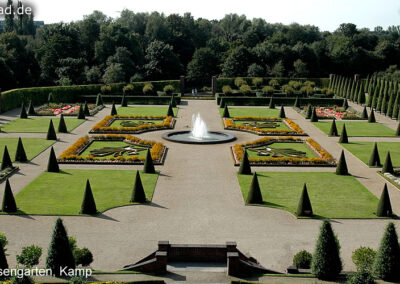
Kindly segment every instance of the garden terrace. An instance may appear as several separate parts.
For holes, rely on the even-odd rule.
[[[237,108],[233,107],[229,107],[229,113],[231,117],[259,117],[263,118],[267,117],[272,118],[270,117],[275,118],[279,116],[280,110],[275,108],[274,109],[259,107],[241,107]],[[219,109],[219,111],[222,118],[223,113],[223,109]]]
[[[270,101],[271,97],[262,98],[250,97],[223,97],[217,96],[217,104],[220,105],[222,98],[227,106],[269,106]],[[326,106],[339,105],[343,105],[344,99],[320,98],[298,98],[300,105],[307,105],[311,104],[312,105]],[[276,105],[291,106],[295,105],[296,97],[273,97],[273,100]]]
[[[56,103],[49,103],[51,104],[46,104],[41,106],[34,111],[36,111],[36,115],[41,116],[54,116],[62,114],[65,116],[77,116],[79,112],[80,104],[57,103]],[[89,112],[91,116],[92,116],[96,114],[105,107],[103,105],[97,106],[94,104],[88,104]]]
[[[125,96],[125,99],[128,104],[152,105],[167,105],[171,102],[172,96],[162,95],[164,96],[145,96]],[[116,103],[120,103],[122,99],[123,95],[102,95],[103,102],[111,104],[114,102]],[[93,103],[96,101],[97,95],[87,95],[79,97],[79,101],[82,102],[86,101]],[[175,94],[174,99],[177,105],[179,105],[181,101],[181,97]]]
[[[25,152],[28,160],[31,160],[56,142],[53,140],[48,140],[40,138],[23,138],[22,140]],[[17,148],[18,138],[0,138],[0,153],[3,153],[5,145],[9,151],[10,157],[13,162],[15,161],[15,155]]]
[[[248,151],[250,164],[254,166],[333,166],[337,165],[332,156],[327,152],[316,142],[313,139],[309,138],[305,140],[299,138],[289,137],[284,137],[272,138],[266,137],[250,142],[241,144],[237,144],[231,147],[235,165],[238,166],[243,158],[244,150]],[[283,143],[281,146],[278,144]]]
[[[316,111],[318,119],[330,119],[334,118],[338,120],[367,120],[367,118],[363,119],[360,113],[354,109],[350,107],[346,109],[342,107],[335,106],[319,107],[320,106],[316,107]],[[304,117],[306,117],[307,109],[308,111],[308,106],[304,106],[300,108],[294,107],[294,109],[298,112]]]
[[[128,107],[119,107],[117,110],[118,115],[126,115],[145,116],[167,116],[168,106],[130,106]],[[173,108],[175,116],[177,116],[178,110],[178,108]]]
[[[18,118],[1,126],[1,131],[9,133],[45,133],[48,131],[50,120],[50,118],[53,122],[55,129],[57,132],[60,118],[39,117],[31,117],[24,119]],[[83,123],[86,120],[75,119],[77,118],[65,118],[65,121],[68,131],[71,131]]]
[[[396,169],[398,170],[395,170],[394,174],[388,173],[383,173],[380,171],[378,171],[379,174],[389,182],[391,183],[400,190],[400,170]]]
[[[340,136],[342,129],[344,123],[346,126],[347,135],[351,137],[391,137],[395,136],[395,130],[392,129],[380,123],[369,123],[365,121],[336,121],[336,125],[338,130],[338,133]],[[328,135],[332,122],[327,120],[319,122],[312,123],[323,132]]]

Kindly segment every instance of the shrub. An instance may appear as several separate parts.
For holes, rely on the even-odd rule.
[[[384,164],[382,168],[382,173],[389,173],[394,174],[394,170],[390,154],[390,151],[388,151],[387,154]]]
[[[22,103],[20,115],[20,118],[23,119],[27,119],[28,117],[25,107],[25,103],[23,101]]]
[[[375,167],[380,167],[381,165],[379,153],[376,141],[374,144],[374,147],[370,157],[368,165],[372,167],[377,166]]]
[[[315,92],[313,88],[309,86],[304,86],[300,88],[300,93],[303,95],[312,96]]]
[[[85,267],[90,265],[93,261],[93,255],[89,249],[88,248],[84,248],[80,249],[81,248],[76,248],[73,250],[73,254],[76,266],[77,265],[81,265]]]
[[[305,250],[303,250],[299,252],[293,257],[293,265],[300,269],[309,269],[312,261],[312,254]]]
[[[58,128],[58,132],[61,133],[68,133],[67,127],[65,121],[64,116],[65,115],[61,114]]]
[[[258,89],[262,86],[263,82],[263,79],[258,77],[252,79],[252,84]]]
[[[329,133],[328,132],[328,136],[334,137],[338,136],[338,132],[335,120],[335,117],[332,121]]]
[[[376,123],[376,119],[374,114],[374,110],[372,108],[370,115],[368,119],[368,123]]]
[[[248,193],[246,201],[247,204],[262,204],[263,202],[261,191],[258,180],[257,173],[255,172],[252,179]]]
[[[293,80],[289,81],[288,85],[294,89],[294,90],[298,90],[302,87],[302,83],[298,81],[294,81]]]
[[[124,94],[127,95],[133,95],[134,92],[134,88],[132,84],[129,84],[125,86],[124,85],[123,90],[122,88]]]
[[[228,107],[226,104],[225,106],[222,117],[225,118],[229,118],[230,116],[229,112]]]
[[[382,191],[380,199],[378,205],[376,215],[379,217],[391,217],[392,215],[392,210],[391,203],[387,187],[387,184],[385,183],[383,191]]]
[[[222,91],[224,95],[228,96],[232,95],[233,92],[231,87],[228,85],[226,85],[222,87]]]
[[[349,143],[349,141],[346,128],[345,124],[343,124],[343,125],[340,137],[338,142],[341,143],[345,144],[348,143]]]
[[[15,161],[22,162],[26,162],[28,161],[24,147],[22,141],[21,137],[19,137],[18,140],[17,148],[15,156]]]
[[[139,171],[136,171],[136,176],[134,185],[130,202],[135,203],[135,202],[142,203],[146,202],[146,197],[143,186],[140,176]]]
[[[316,87],[315,86],[315,82],[310,81],[306,81],[302,84],[305,86],[308,86],[312,88]]]
[[[355,265],[356,265],[357,271],[372,271],[373,263],[376,255],[376,251],[368,247],[361,247],[352,252],[352,260]]]
[[[4,250],[5,252],[6,250],[5,246],[6,247],[8,243],[8,242],[7,238],[5,234],[5,233],[0,232],[0,245]]]
[[[367,271],[356,271],[358,272],[351,274],[352,275],[348,276],[348,280],[347,283],[350,284],[372,284],[376,283],[374,277],[373,277],[371,272]]]
[[[93,215],[97,214],[97,210],[96,205],[94,198],[89,180],[87,180],[83,199],[80,212],[78,213],[82,214]]]
[[[80,104],[79,109],[77,116],[77,119],[81,119],[83,120],[85,119],[85,115],[84,108],[82,105],[83,104]]]
[[[272,95],[274,92],[274,88],[270,86],[265,86],[262,88],[262,92],[267,95]]]
[[[111,109],[110,115],[112,116],[117,115],[117,111],[115,106],[115,102],[113,102]]]
[[[32,100],[29,101],[28,111],[28,115],[36,115],[36,114],[33,104]]]
[[[8,264],[5,253],[3,246],[0,246],[0,269],[3,270],[8,268]]]
[[[49,156],[47,168],[47,172],[60,172],[59,167],[55,153],[53,147],[51,147],[50,155]]]
[[[150,83],[148,83],[144,85],[143,90],[143,94],[146,95],[153,95],[154,91],[154,86]]]
[[[237,77],[236,79],[235,77],[234,83],[237,88],[239,88],[243,85],[247,85],[247,82],[241,77]]]
[[[150,152],[150,150],[147,150],[146,159],[145,158],[143,173],[155,174],[155,170],[152,158]]]
[[[102,94],[107,95],[111,93],[112,89],[110,85],[105,85],[101,86],[100,90]]]
[[[243,93],[245,95],[249,95],[251,92],[251,87],[245,84],[244,84],[240,86],[240,90],[242,94]]]
[[[306,183],[304,183],[304,184],[301,196],[299,200],[298,206],[296,212],[297,216],[312,216],[313,214],[313,212],[311,202],[308,193]]]
[[[96,106],[102,106],[104,104],[103,101],[101,93],[100,92],[97,96],[96,101]]]
[[[295,92],[294,88],[289,85],[284,85],[282,88],[283,91],[289,96],[293,95]]]
[[[247,175],[251,175],[251,170],[250,163],[248,157],[247,151],[244,151],[243,157],[241,161],[238,173],[241,174]]]
[[[336,168],[336,174],[339,175],[347,175],[349,174],[345,157],[344,152],[343,150],[342,150],[340,158]]]
[[[172,95],[172,94],[174,91],[174,87],[171,85],[167,85],[165,86],[164,86],[163,90],[166,95]]]
[[[17,211],[17,207],[11,188],[8,178],[6,180],[5,190],[4,191],[2,205],[2,211],[8,213],[14,213]]]
[[[18,263],[26,267],[32,267],[38,264],[39,264],[39,260],[42,254],[42,248],[39,247],[34,245],[32,245],[27,247],[23,247],[21,254],[16,256],[16,259]]]
[[[273,79],[272,78],[269,82],[269,86],[271,86],[275,89],[278,89],[280,85],[278,81],[279,80]]]

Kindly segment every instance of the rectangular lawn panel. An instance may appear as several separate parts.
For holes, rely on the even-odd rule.
[[[56,142],[53,140],[49,140],[38,138],[22,138],[22,141],[28,160],[31,160],[41,153],[50,146]],[[4,147],[7,146],[12,161],[14,161],[18,142],[18,138],[0,138],[0,150],[2,154],[4,151]]]
[[[131,119],[116,119],[111,123],[110,127],[133,127],[146,124],[161,124],[165,121],[163,120],[149,120]],[[138,125],[127,126],[123,126],[120,124],[125,122],[125,123],[128,122],[135,123]]]
[[[270,109],[267,107],[262,107],[254,108],[248,107],[238,108],[232,107],[228,107],[230,117],[244,117],[248,116],[259,117],[279,117],[280,111],[279,109]],[[222,116],[224,108],[220,108],[219,111],[221,116]]]
[[[168,105],[164,106],[137,106],[123,107],[119,107],[117,110],[118,115],[146,115],[151,116],[149,115],[158,116],[166,116],[168,111]],[[177,116],[178,112],[178,108],[173,108],[175,116]]]
[[[345,148],[367,165],[369,161],[374,146],[374,142],[351,142],[347,144],[347,143],[341,145]],[[400,142],[377,142],[377,145],[380,158],[382,165],[384,162],[388,151],[390,151],[392,162],[394,167],[400,167]]]
[[[2,126],[1,125],[1,130],[5,132],[13,133],[47,133],[50,121],[51,118],[55,129],[57,132],[60,118],[39,117],[30,117],[26,119],[21,119],[19,118],[8,123]],[[67,126],[68,131],[72,131],[86,120],[79,120],[76,118],[64,118]]]
[[[79,215],[87,178],[90,180],[92,190],[98,211],[103,212],[108,209],[120,206],[132,204],[130,200],[135,179],[136,171],[132,170],[65,170],[59,173],[52,173],[44,172],[20,192],[16,196],[16,203],[21,213],[32,214],[55,215]],[[146,174],[140,173],[147,200],[151,200],[159,174]]]
[[[265,206],[286,210],[292,214],[295,214],[304,183],[306,182],[315,217],[326,218],[377,218],[375,214],[379,200],[352,176],[338,176],[333,173],[323,172],[310,173],[302,172],[259,172],[258,178]],[[250,184],[252,179],[252,175],[237,175],[244,199],[246,200]]]
[[[274,143],[267,146],[261,147],[252,148],[248,148],[247,151],[249,158],[258,158],[267,157],[265,156],[259,156],[258,157],[257,152],[251,151],[251,149],[259,149],[268,147],[276,149],[291,149],[303,152],[305,152],[307,158],[318,157],[315,152],[308,147],[305,143]]]
[[[81,154],[82,157],[87,157],[85,156],[91,155],[90,151],[107,147],[121,147],[132,146],[132,145],[123,141],[93,141]],[[144,151],[140,151],[138,156],[141,157],[145,158],[146,156],[147,151],[148,147],[138,146],[140,145],[135,145],[135,149],[136,148],[144,149]],[[108,155],[110,156],[100,157],[97,159],[102,159],[107,160],[114,156],[112,155]],[[122,156],[126,157],[131,156],[126,153],[128,152],[124,152]]]
[[[382,137],[395,136],[395,130],[391,129],[383,124],[377,123],[370,123],[363,121],[336,121],[337,128],[340,135],[344,122],[345,123],[348,136],[359,137]],[[327,134],[328,136],[332,121],[327,119],[326,121],[322,121],[314,123],[313,124],[326,134]]]
[[[249,124],[252,126],[256,123],[257,123],[262,126],[263,121],[245,120],[234,120],[234,123],[237,125]],[[280,129],[281,130],[290,130],[290,129],[284,122],[280,122],[274,121],[274,123],[278,124],[278,127],[273,128],[269,128],[267,127],[261,129],[267,129],[276,130]]]

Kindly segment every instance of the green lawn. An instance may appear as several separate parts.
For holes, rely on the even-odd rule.
[[[12,132],[21,133],[25,132],[30,133],[47,133],[50,121],[52,119],[55,130],[57,131],[59,123],[60,118],[36,117],[30,117],[27,119],[21,119],[19,118],[8,123],[2,126],[1,125],[1,130],[5,132]],[[65,118],[66,123],[68,131],[72,131],[86,120],[79,120],[76,118]]]
[[[151,115],[155,116],[158,115],[167,116],[168,106],[135,106],[133,107],[119,107],[117,110],[118,115]],[[178,112],[178,108],[173,108],[175,116],[177,116]]]
[[[352,176],[338,176],[333,173],[321,172],[312,173],[308,172],[264,172],[258,174],[258,177],[264,201],[263,205],[280,209],[285,210],[293,214],[296,210],[303,186],[306,181],[308,190],[315,217],[326,218],[377,218],[374,214],[377,208],[378,199],[371,193]],[[248,175],[237,175],[244,199],[246,199],[252,176]]]
[[[352,142],[350,143],[340,144],[362,161],[368,165],[369,160],[374,146],[374,142]],[[377,142],[378,150],[381,162],[383,164],[385,160],[388,151],[390,151],[392,162],[395,167],[400,167],[400,142]]]
[[[121,147],[132,146],[132,145],[122,141],[93,141],[85,150],[81,155],[83,157],[90,155],[90,151],[97,149],[100,149],[106,147]],[[141,157],[145,158],[146,156],[147,151],[140,151],[138,156]],[[135,145],[135,148],[138,148],[147,150],[149,148]],[[100,157],[97,159],[108,159],[114,155],[109,155],[111,156]],[[122,156],[126,157],[129,156],[125,151]]]
[[[274,124],[276,123],[278,126],[274,128],[272,127],[263,127],[263,123],[262,121],[246,120],[234,120],[234,123],[237,125],[242,125],[246,123],[251,125],[248,126],[253,126],[257,128],[267,129],[278,130],[290,130],[290,129],[284,122],[273,122]]]
[[[147,123],[158,124],[162,124],[163,122],[163,120],[136,120],[130,119],[132,120],[126,119],[116,119],[118,120],[114,120],[110,127],[136,127],[136,126],[121,126],[121,123],[129,121],[128,122],[138,123],[138,125],[137,126],[142,125],[149,124]],[[140,122],[142,123],[139,123]]]
[[[50,146],[56,142],[53,140],[49,140],[38,138],[23,138],[22,140],[24,147],[28,160],[31,160],[42,152]],[[0,152],[2,156],[2,154],[4,150],[4,146],[7,146],[12,161],[14,161],[16,151],[18,142],[18,138],[0,138]]]
[[[59,173],[52,173],[44,172],[15,196],[20,213],[31,214],[58,215],[79,215],[81,205],[84,193],[87,178],[90,182],[98,211],[102,212],[108,209],[120,206],[132,204],[130,200],[136,173],[134,170],[65,170]],[[148,201],[152,199],[153,194],[158,177],[158,173],[154,174],[145,174],[141,173],[141,178]]]
[[[318,157],[315,152],[310,149],[305,143],[274,143],[272,144],[267,146],[252,148],[255,149],[261,149],[267,147],[269,147],[275,149],[285,149],[283,148],[291,149],[303,152],[305,152],[307,158]],[[258,156],[257,153],[249,150],[247,152],[250,158],[261,158],[265,156]]]
[[[254,108],[248,107],[238,108],[232,107],[228,107],[230,117],[243,117],[247,116],[262,117],[279,117],[280,111],[279,109],[270,109],[267,107],[260,107]],[[225,109],[219,108],[219,109],[220,114],[222,117],[223,111]]]
[[[340,136],[343,124],[345,123],[348,136],[369,137],[376,137],[395,136],[395,130],[391,129],[384,125],[379,123],[370,123],[363,121],[336,121],[337,128]],[[321,130],[328,135],[331,126],[332,120],[327,120],[314,123],[313,124]]]

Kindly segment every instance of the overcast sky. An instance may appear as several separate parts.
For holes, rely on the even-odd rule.
[[[172,13],[182,14],[189,11],[195,18],[220,19],[226,14],[232,13],[243,14],[250,18],[260,17],[272,23],[278,22],[288,24],[295,22],[302,24],[310,24],[318,26],[322,30],[334,31],[341,23],[350,22],[356,24],[359,28],[366,27],[371,29],[379,25],[386,29],[389,25],[400,25],[400,0],[199,0],[195,1],[187,0],[143,0],[137,1],[119,0],[30,0],[35,4],[36,12],[36,20],[43,20],[47,23],[63,21],[67,22],[82,19],[83,15],[89,14],[94,10],[99,10],[112,17],[117,17],[120,11],[126,8],[136,12],[148,12],[155,11],[162,12],[168,15]]]

